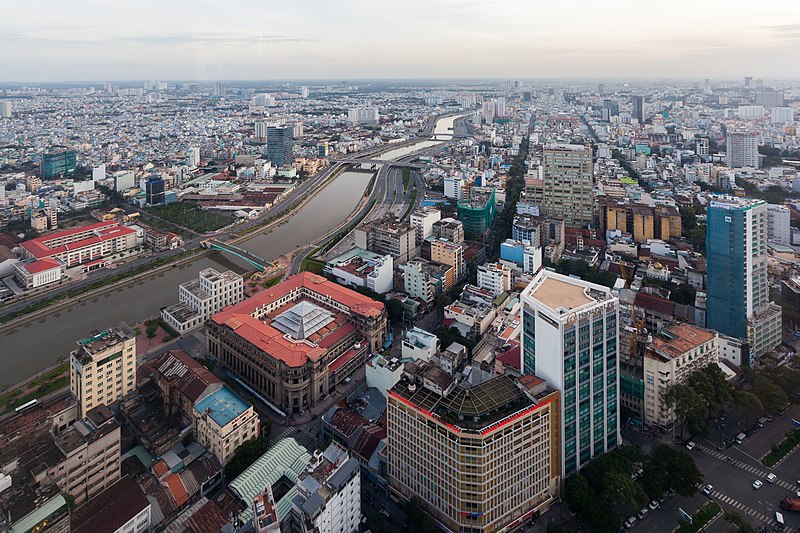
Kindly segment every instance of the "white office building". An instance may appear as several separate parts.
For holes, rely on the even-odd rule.
[[[415,229],[415,233],[416,243],[419,244],[427,238],[433,235],[433,224],[441,220],[441,213],[439,210],[429,206],[425,206],[415,211],[410,215],[410,226]]]
[[[767,217],[768,240],[775,243],[787,245],[791,245],[791,222],[790,211],[787,206],[774,204],[768,204],[768,219]]]
[[[428,361],[439,352],[439,340],[437,336],[416,326],[406,332],[402,341],[402,355],[403,359],[418,359]]]
[[[243,278],[231,270],[221,273],[212,268],[208,268],[200,271],[198,279],[185,282],[179,286],[179,303],[163,309],[161,313],[162,318],[174,329],[181,334],[192,329],[199,327],[214,314],[220,311],[226,306],[239,303],[243,300]]]
[[[523,310],[522,361],[523,373],[536,375],[561,392],[561,468],[565,477],[579,470],[593,458],[614,448],[620,443],[619,422],[618,299],[612,295],[609,288],[542,269],[522,293]]]
[[[511,287],[511,269],[507,266],[501,263],[491,263],[477,266],[477,283],[478,287],[489,290],[493,295],[497,296],[504,292],[509,291]]]

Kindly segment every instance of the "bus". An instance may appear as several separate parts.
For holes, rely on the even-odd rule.
[[[15,409],[15,413],[19,413],[33,407],[37,405],[38,401],[37,399],[34,399],[30,401],[23,404],[19,406]]]

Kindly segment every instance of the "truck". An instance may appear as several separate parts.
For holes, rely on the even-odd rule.
[[[800,498],[795,498],[785,497],[781,502],[781,508],[786,511],[791,511],[800,512]]]

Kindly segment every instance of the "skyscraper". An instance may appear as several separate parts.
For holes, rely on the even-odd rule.
[[[213,95],[219,97],[223,97],[227,96],[227,90],[226,83],[221,81],[215,82],[214,88]]]
[[[729,132],[727,136],[726,147],[726,162],[729,167],[735,168],[748,167],[759,168],[760,163],[758,150],[759,134],[756,132]]]
[[[615,448],[619,443],[619,422],[618,299],[612,296],[609,288],[542,269],[522,293],[522,318],[523,324],[521,368],[525,374],[533,374],[542,379],[561,393],[560,419],[562,472],[565,477],[577,471],[593,458]]]
[[[379,112],[377,108],[371,107],[358,107],[348,109],[348,121],[351,125],[368,124],[377,124],[379,121]]]
[[[146,184],[146,203],[150,205],[159,205],[164,203],[165,197],[165,184],[163,179],[159,176],[154,176],[147,179]]]
[[[41,175],[42,179],[48,179],[73,173],[76,168],[76,150],[65,150],[65,151],[42,154],[41,171]]]
[[[619,106],[617,102],[613,100],[607,99],[603,101],[602,114],[602,119],[605,121],[610,121],[612,117],[619,115]]]
[[[645,116],[644,109],[645,111],[644,97],[636,95],[632,99],[632,115],[634,119],[638,120],[639,124],[643,124]]]
[[[2,100],[0,103],[0,118],[10,118],[12,114],[11,100]]]
[[[759,357],[781,342],[781,308],[769,302],[769,292],[767,268],[768,208],[765,201],[727,196],[715,196],[707,207],[706,249],[707,253],[707,327],[729,336],[748,341],[750,345],[751,359]]]
[[[535,182],[531,188],[531,201],[539,206],[543,214],[557,218],[563,218],[567,226],[578,227],[593,223],[594,217],[594,188],[592,150],[584,145],[557,144],[545,146],[543,152],[543,180],[530,180]]]
[[[267,139],[267,157],[275,167],[286,164],[290,164],[293,160],[292,148],[293,142],[293,129],[285,125],[270,125],[266,127]]]

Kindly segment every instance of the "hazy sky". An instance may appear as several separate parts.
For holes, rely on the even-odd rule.
[[[135,79],[310,79],[498,77],[517,78],[559,77],[682,78],[727,77],[800,78],[800,0],[672,0],[660,3],[637,0],[480,0],[285,0],[277,1],[220,0],[20,0],[5,2],[0,14],[0,81],[130,80]]]

